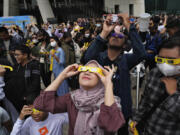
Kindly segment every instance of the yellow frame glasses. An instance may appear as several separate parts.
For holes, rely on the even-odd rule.
[[[36,114],[42,112],[38,110],[34,108],[32,109],[33,113],[34,114]]]
[[[90,71],[88,72],[98,73],[103,76],[104,76],[102,69],[97,67],[81,66],[79,66],[78,71],[83,72]]]
[[[10,66],[4,65],[0,65],[1,67],[6,68],[7,68],[11,71],[13,71],[13,68]]]
[[[178,59],[172,59],[164,58],[156,56],[155,58],[155,62],[158,63],[166,63],[171,65],[175,65],[180,64],[180,58]]]

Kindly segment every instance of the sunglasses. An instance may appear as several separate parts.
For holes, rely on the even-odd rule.
[[[120,39],[124,38],[124,35],[122,34],[112,33],[111,36],[113,37],[120,38]]]
[[[180,64],[180,58],[178,59],[169,59],[156,56],[155,58],[155,62],[158,63],[166,63],[171,65],[175,65]]]
[[[78,71],[83,72],[89,71],[90,72],[94,73],[98,73],[103,76],[104,76],[104,75],[101,68],[95,67],[83,66],[79,66]]]

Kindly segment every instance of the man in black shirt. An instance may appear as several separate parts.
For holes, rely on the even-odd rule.
[[[15,95],[14,99],[16,103],[16,108],[20,111],[22,108],[25,103],[26,105],[26,100],[32,96],[37,96],[40,92],[40,77],[39,62],[35,60],[31,60],[29,56],[30,56],[30,50],[27,46],[23,45],[21,45],[15,48],[15,50],[14,56],[15,56],[17,63],[14,68],[14,71],[13,82],[11,82],[11,85],[14,86],[11,95],[14,93]]]

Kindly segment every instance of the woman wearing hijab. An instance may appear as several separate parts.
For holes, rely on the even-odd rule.
[[[76,64],[71,65],[66,68],[56,79],[51,85],[45,89],[35,101],[34,104],[35,108],[44,111],[55,113],[59,113],[68,112],[70,124],[69,122],[69,135],[111,135],[115,133],[125,122],[121,109],[120,100],[119,98],[113,95],[113,84],[111,80],[113,74],[115,70],[114,66],[112,66],[112,70],[110,67],[105,67],[106,69],[102,68],[96,61],[93,60],[89,62],[84,66],[80,66]],[[80,89],[74,91],[63,96],[59,97],[55,96],[56,91],[63,80],[74,75],[78,74],[80,71],[79,78]]]

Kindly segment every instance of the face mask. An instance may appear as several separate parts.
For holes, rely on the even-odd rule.
[[[85,34],[85,36],[87,39],[90,35],[91,34]]]
[[[158,62],[157,66],[163,75],[164,74],[166,76],[173,76],[179,74],[180,74],[180,66],[178,65],[170,65],[165,63],[159,64]]]
[[[56,41],[54,41],[49,44],[53,47],[56,47],[56,43],[57,45]]]
[[[37,39],[33,39],[32,41],[33,43],[37,43],[39,41]]]
[[[101,27],[101,24],[96,24],[97,27]]]

